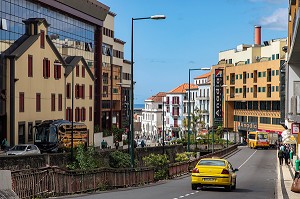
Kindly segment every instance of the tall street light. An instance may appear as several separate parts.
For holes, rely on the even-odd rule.
[[[131,86],[130,109],[131,109],[130,116],[130,123],[131,121],[130,128],[130,151],[131,163],[131,167],[134,167],[134,98],[133,83],[134,85],[133,66],[134,62],[133,57],[133,39],[134,21],[137,20],[143,20],[150,19],[157,20],[164,19],[167,17],[164,15],[152,15],[154,16],[139,18],[132,18],[131,33]]]
[[[209,71],[212,69],[208,68],[200,68],[196,69],[189,69],[189,82],[188,87],[189,85],[188,94],[188,141],[187,150],[189,153],[190,149],[190,136],[191,120],[190,115],[191,109],[190,94],[191,96],[190,87],[190,75],[191,71],[198,70],[209,70]]]
[[[163,121],[162,128],[162,142],[163,150],[163,154],[165,154],[165,141],[164,143],[165,137],[165,127],[164,123],[165,125],[164,120],[164,116],[165,118],[164,113],[164,107],[165,103],[164,98],[163,96],[162,111],[163,109],[162,123]]]
[[[226,97],[225,99],[226,101],[225,100],[226,106],[226,111],[225,109],[226,113],[226,123],[227,135],[226,144],[228,149],[228,144],[229,140],[228,142],[229,137],[228,124],[228,96],[226,92],[227,85],[224,84],[224,85],[221,86],[223,87],[225,91],[223,92]]]

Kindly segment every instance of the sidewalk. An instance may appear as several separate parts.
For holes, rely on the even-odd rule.
[[[295,173],[295,170],[294,165],[295,159],[293,159],[293,164],[288,165],[282,164],[284,165],[279,165],[279,162],[277,157],[277,183],[276,188],[275,199],[296,199],[300,198],[300,193],[295,193],[291,191],[291,188],[293,181]]]

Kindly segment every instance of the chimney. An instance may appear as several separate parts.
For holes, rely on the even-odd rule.
[[[255,26],[255,44],[257,45],[261,45],[261,26]]]

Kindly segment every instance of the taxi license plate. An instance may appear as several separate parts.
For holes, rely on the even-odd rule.
[[[215,178],[203,178],[204,181],[215,181]]]

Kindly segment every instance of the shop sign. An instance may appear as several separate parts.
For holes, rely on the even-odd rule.
[[[292,127],[291,131],[292,129],[292,134],[298,134],[299,133],[299,129],[300,125],[299,123],[292,123]]]
[[[238,127],[239,130],[248,131],[257,131],[257,127],[258,127],[257,123],[253,122],[240,122],[240,125]]]

